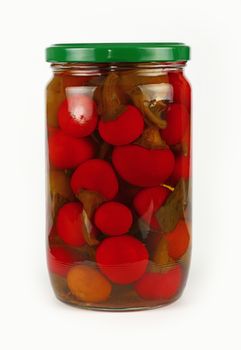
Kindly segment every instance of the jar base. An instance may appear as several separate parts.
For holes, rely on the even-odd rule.
[[[62,302],[67,305],[81,309],[86,310],[94,311],[113,312],[125,312],[140,311],[144,311],[158,309],[169,305],[175,302],[180,298],[181,294],[179,294],[174,298],[167,301],[163,302],[160,304],[155,304],[155,303],[147,305],[125,306],[119,306],[121,307],[116,306],[98,305],[100,306],[84,303],[82,303],[78,301],[72,300],[68,300],[61,298],[62,297],[56,295],[56,298],[61,302]]]
[[[116,312],[135,311],[150,310],[163,307],[168,305],[178,300],[181,296],[184,289],[186,283],[187,275],[188,270],[186,270],[183,279],[182,284],[177,292],[174,296],[167,299],[158,299],[154,300],[141,298],[130,286],[113,286],[112,293],[108,300],[99,302],[92,302],[82,301],[76,298],[70,291],[67,286],[65,279],[61,277],[54,274],[50,274],[53,290],[55,295],[58,300],[68,305],[76,307],[82,309],[98,311],[110,311]]]

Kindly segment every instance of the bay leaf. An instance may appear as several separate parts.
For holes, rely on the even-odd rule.
[[[154,126],[153,126],[146,128],[143,132],[141,136],[135,143],[148,149],[167,149],[168,147],[165,141],[162,139],[158,128]]]
[[[156,247],[153,257],[153,264],[151,264],[151,271],[154,272],[163,272],[167,271],[175,265],[175,261],[169,256],[168,251],[168,247],[166,239],[163,236],[159,241]]]
[[[158,243],[154,254],[153,256],[153,260],[154,262],[155,263],[162,266],[168,264],[169,260],[168,248],[166,239],[163,236]]]
[[[57,117],[58,111],[60,104],[64,101],[65,97],[65,92],[63,84],[63,80],[61,76],[54,76],[54,77],[50,82],[47,87],[46,106],[47,122],[48,126],[57,127],[58,127],[58,119]]]
[[[178,222],[184,215],[184,211],[187,205],[188,185],[188,181],[181,179],[178,183],[174,189],[174,191],[170,194],[165,203],[155,214],[157,220],[161,228],[162,232],[166,233],[172,231],[176,226]]]
[[[123,102],[123,95],[121,98],[121,93],[118,86],[119,80],[119,75],[114,72],[110,72],[106,78],[102,87],[98,87],[98,90],[95,95],[99,103],[100,110],[99,111],[101,115],[102,120],[107,122],[108,121],[114,120],[121,114],[122,114],[126,107]]]
[[[51,169],[49,173],[49,185],[51,197],[51,210],[53,219],[54,219],[59,209],[65,204],[70,201],[74,201],[74,195],[71,188],[70,183],[70,178],[64,171]]]
[[[167,124],[166,120],[162,118],[162,113],[166,111],[167,105],[162,101],[151,101],[147,100],[140,87],[136,87],[131,90],[128,93],[131,99],[134,104],[143,114],[147,119],[147,120],[161,129],[165,129],[167,125]]]
[[[57,193],[53,193],[51,196],[51,212],[53,220],[55,220],[55,218],[60,208],[68,202],[68,199],[62,196],[61,194]]]

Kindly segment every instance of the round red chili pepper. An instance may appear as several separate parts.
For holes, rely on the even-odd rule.
[[[169,82],[173,88],[173,102],[175,102],[183,104],[187,109],[190,114],[191,106],[191,88],[189,83],[184,76],[182,72],[170,72],[169,74],[168,72]]]
[[[103,204],[97,209],[95,213],[94,220],[95,224],[99,230],[106,234],[111,236],[120,235],[124,234],[129,231],[133,221],[132,214],[129,208],[121,203],[111,201],[113,202],[108,202]]]
[[[104,239],[97,249],[96,254],[96,261],[98,265],[101,270],[109,279],[115,283],[120,284],[128,284],[133,282],[139,279],[144,273],[146,269],[148,261],[148,253],[143,243],[131,236],[125,235],[124,236],[112,237]]]
[[[74,94],[65,100],[64,100],[59,109],[58,114],[58,119],[60,128],[68,134],[74,137],[82,137],[90,135],[95,129],[97,124],[97,108],[95,102],[89,97],[85,95],[81,94]]]
[[[56,247],[51,247],[49,251],[48,252],[48,263],[49,269],[51,272],[65,277],[66,276],[69,269],[75,262],[81,260],[77,257],[78,256],[68,249],[64,247],[58,246],[54,246]]]
[[[156,187],[154,187],[146,189],[144,189],[138,192],[133,201],[134,207],[139,215],[154,229],[159,229],[159,225],[155,216],[156,211],[163,205],[168,196],[170,192],[167,188],[160,186]]]
[[[128,182],[134,185],[142,187],[148,187],[157,186],[164,182],[171,174],[173,170],[175,164],[173,153],[168,149],[147,149],[143,147],[136,145],[129,145],[125,146],[116,146],[112,154],[112,160],[115,167],[118,172],[123,179]]]
[[[76,139],[72,137],[67,135],[62,131],[59,130],[52,135],[49,139],[49,156],[51,165],[59,169],[68,169],[73,168],[77,166],[83,162],[93,157],[94,153],[94,149],[93,145],[90,140],[86,138]]]
[[[114,145],[123,145],[131,143],[135,140],[142,134],[144,126],[144,122],[143,117],[140,111],[135,107],[131,105],[128,105],[122,114],[118,116],[115,120],[110,121],[106,121],[100,120],[98,128],[99,128],[99,132],[102,138],[108,143]]]
[[[84,224],[82,216],[83,206],[79,203],[71,202],[64,205],[59,211],[57,215],[56,222],[56,226],[58,234],[66,244],[73,246],[82,246],[85,242],[83,231]]]
[[[176,158],[175,163],[174,170],[170,179],[171,183],[175,185],[182,177],[185,181],[186,180],[189,178],[190,172],[190,157],[182,155],[181,155]]]
[[[183,137],[184,137],[186,131],[189,123],[189,115],[186,109],[183,105],[175,103],[170,105],[169,105],[166,116],[167,126],[165,129],[161,130],[161,135],[168,145],[175,145],[181,142]]]
[[[167,240],[168,253],[170,257],[176,260],[182,257],[187,250],[189,245],[190,237],[189,233],[188,228],[184,220],[179,221],[179,222],[174,230],[166,234],[165,236],[166,242]]]
[[[151,300],[158,300],[160,299],[167,300],[174,297],[178,292],[181,286],[182,278],[182,271],[179,265],[178,265],[164,273],[154,272],[150,272],[145,274],[135,285],[135,289],[138,295],[144,299]]]
[[[99,159],[92,159],[80,165],[75,171],[72,176],[71,181],[71,186],[74,193],[78,194],[80,190],[88,190],[97,192],[104,196],[107,199],[113,199],[118,191],[118,181],[113,169],[109,163],[103,160]]]

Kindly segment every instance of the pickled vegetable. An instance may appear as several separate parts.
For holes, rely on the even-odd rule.
[[[133,185],[144,187],[157,186],[165,181],[172,174],[174,167],[174,162],[175,164],[173,153],[168,149],[147,149],[143,147],[136,145],[129,145],[127,146],[117,146],[114,150],[112,156],[112,160],[115,167],[120,176],[126,181]]]
[[[79,139],[73,138],[69,136],[62,131],[58,131],[52,135],[49,139],[49,150],[50,164],[54,167],[60,169],[70,169],[75,167],[89,159],[93,158],[94,152],[94,147],[92,142],[88,139],[83,138]]]
[[[144,127],[144,122],[143,117],[139,110],[131,105],[128,105],[125,110],[112,121],[106,121],[100,120],[99,125],[99,132],[104,141],[112,145],[123,145],[128,144],[134,141],[142,134]]]
[[[171,176],[170,181],[173,184],[177,184],[180,179],[188,180],[190,176],[190,157],[182,155],[179,155],[175,160],[175,164],[173,172]]]
[[[179,296],[185,283],[190,255],[191,245],[191,235],[189,221],[190,205],[189,186],[191,182],[190,167],[191,156],[190,143],[190,87],[179,69],[159,68],[132,68],[127,70],[125,66],[108,68],[103,65],[99,72],[90,73],[93,68],[87,67],[88,74],[72,75],[75,70],[66,72],[58,72],[48,87],[48,103],[47,120],[49,163],[49,195],[48,262],[51,279],[57,297],[65,302],[84,307],[101,309],[138,308],[149,308],[171,302]]]
[[[119,284],[127,284],[132,283],[140,278],[144,273],[146,269],[148,261],[148,253],[143,243],[129,235],[114,237],[104,239],[100,245],[97,249],[96,256],[96,260],[99,267],[104,274],[112,281]]]
[[[78,299],[82,301],[89,302],[99,302],[107,300],[111,292],[112,287],[109,281],[95,269],[84,265],[77,265],[69,270],[67,277],[67,283],[70,290],[73,295]]]
[[[150,300],[167,300],[174,297],[177,293],[180,287],[182,279],[182,271],[179,264],[172,269],[166,272],[160,273],[148,273],[143,276],[135,285],[135,289],[138,295],[145,299]]]
[[[118,182],[115,174],[113,169],[110,164],[103,160],[93,159],[83,164],[76,169],[72,176],[71,181],[71,185],[73,192],[77,194],[81,190],[87,190],[94,191],[101,194],[105,198],[110,199],[114,198],[118,191]]]
[[[104,234],[112,236],[124,234],[128,232],[132,224],[133,220],[132,213],[128,207],[120,203],[114,201],[105,203],[98,208],[95,213],[95,219],[94,217],[95,224],[99,230],[103,232]]]
[[[52,246],[49,252],[48,257],[48,262],[49,268],[51,272],[64,277],[66,276],[68,271],[77,261],[81,261],[81,259],[79,255],[75,252],[74,251],[62,246]]]
[[[97,108],[95,102],[87,96],[80,94],[74,94],[64,101],[61,105],[58,112],[58,119],[60,127],[64,131],[68,134],[74,137],[82,137],[90,135],[95,129],[97,124],[98,117],[97,112]]]
[[[191,107],[191,90],[190,86],[188,82],[185,78],[182,73],[177,71],[178,72],[169,72],[169,81],[173,88],[173,101],[179,103],[183,104],[187,109],[190,113]]]
[[[85,244],[84,233],[83,234],[84,228],[84,221],[82,216],[83,210],[83,206],[79,203],[72,202],[74,203],[69,203],[63,206],[59,211],[57,216],[56,225],[58,234],[65,243],[74,246],[80,246]]]
[[[69,201],[75,200],[74,199],[74,195],[71,189],[70,184],[70,179],[68,175],[63,171],[57,170],[50,170],[49,177],[50,190],[51,198],[51,206],[52,216],[54,219],[56,215],[61,207]]]
[[[162,206],[170,193],[170,190],[162,186],[157,186],[159,187],[153,187],[146,189],[144,189],[138,192],[134,199],[134,206],[137,212],[140,216],[143,219],[154,229],[159,229],[160,227],[157,220],[155,216],[156,211]]]
[[[184,136],[189,123],[189,115],[186,109],[183,105],[179,104],[171,104],[167,110],[166,115],[167,126],[165,129],[161,130],[161,135],[168,145],[175,145],[181,142]]]
[[[167,247],[169,256],[174,259],[178,259],[182,257],[187,250],[189,245],[190,238],[189,231],[187,225],[184,220],[180,220],[180,221],[177,225],[174,230],[166,234],[165,238],[167,242]]]
[[[162,236],[161,238],[154,249],[153,261],[154,263],[152,266],[152,270],[161,271],[165,271],[171,267],[172,267],[174,262],[173,261],[172,257],[170,255],[168,248],[168,243],[165,237]]]
[[[61,76],[57,76],[48,84],[47,89],[47,122],[48,126],[53,127],[57,127],[58,125],[58,119],[57,114],[58,116],[58,110],[61,103],[65,98],[64,84],[63,79]]]

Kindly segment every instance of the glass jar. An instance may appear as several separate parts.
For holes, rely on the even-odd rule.
[[[64,302],[86,308],[109,310],[126,310],[149,309],[173,302],[180,296],[185,285],[189,267],[191,243],[191,197],[190,150],[191,108],[190,85],[184,76],[183,70],[189,57],[189,47],[179,43],[129,44],[58,44],[47,48],[47,61],[51,63],[54,75],[47,87],[48,195],[47,228],[47,247],[48,267],[53,288],[57,298]]]

